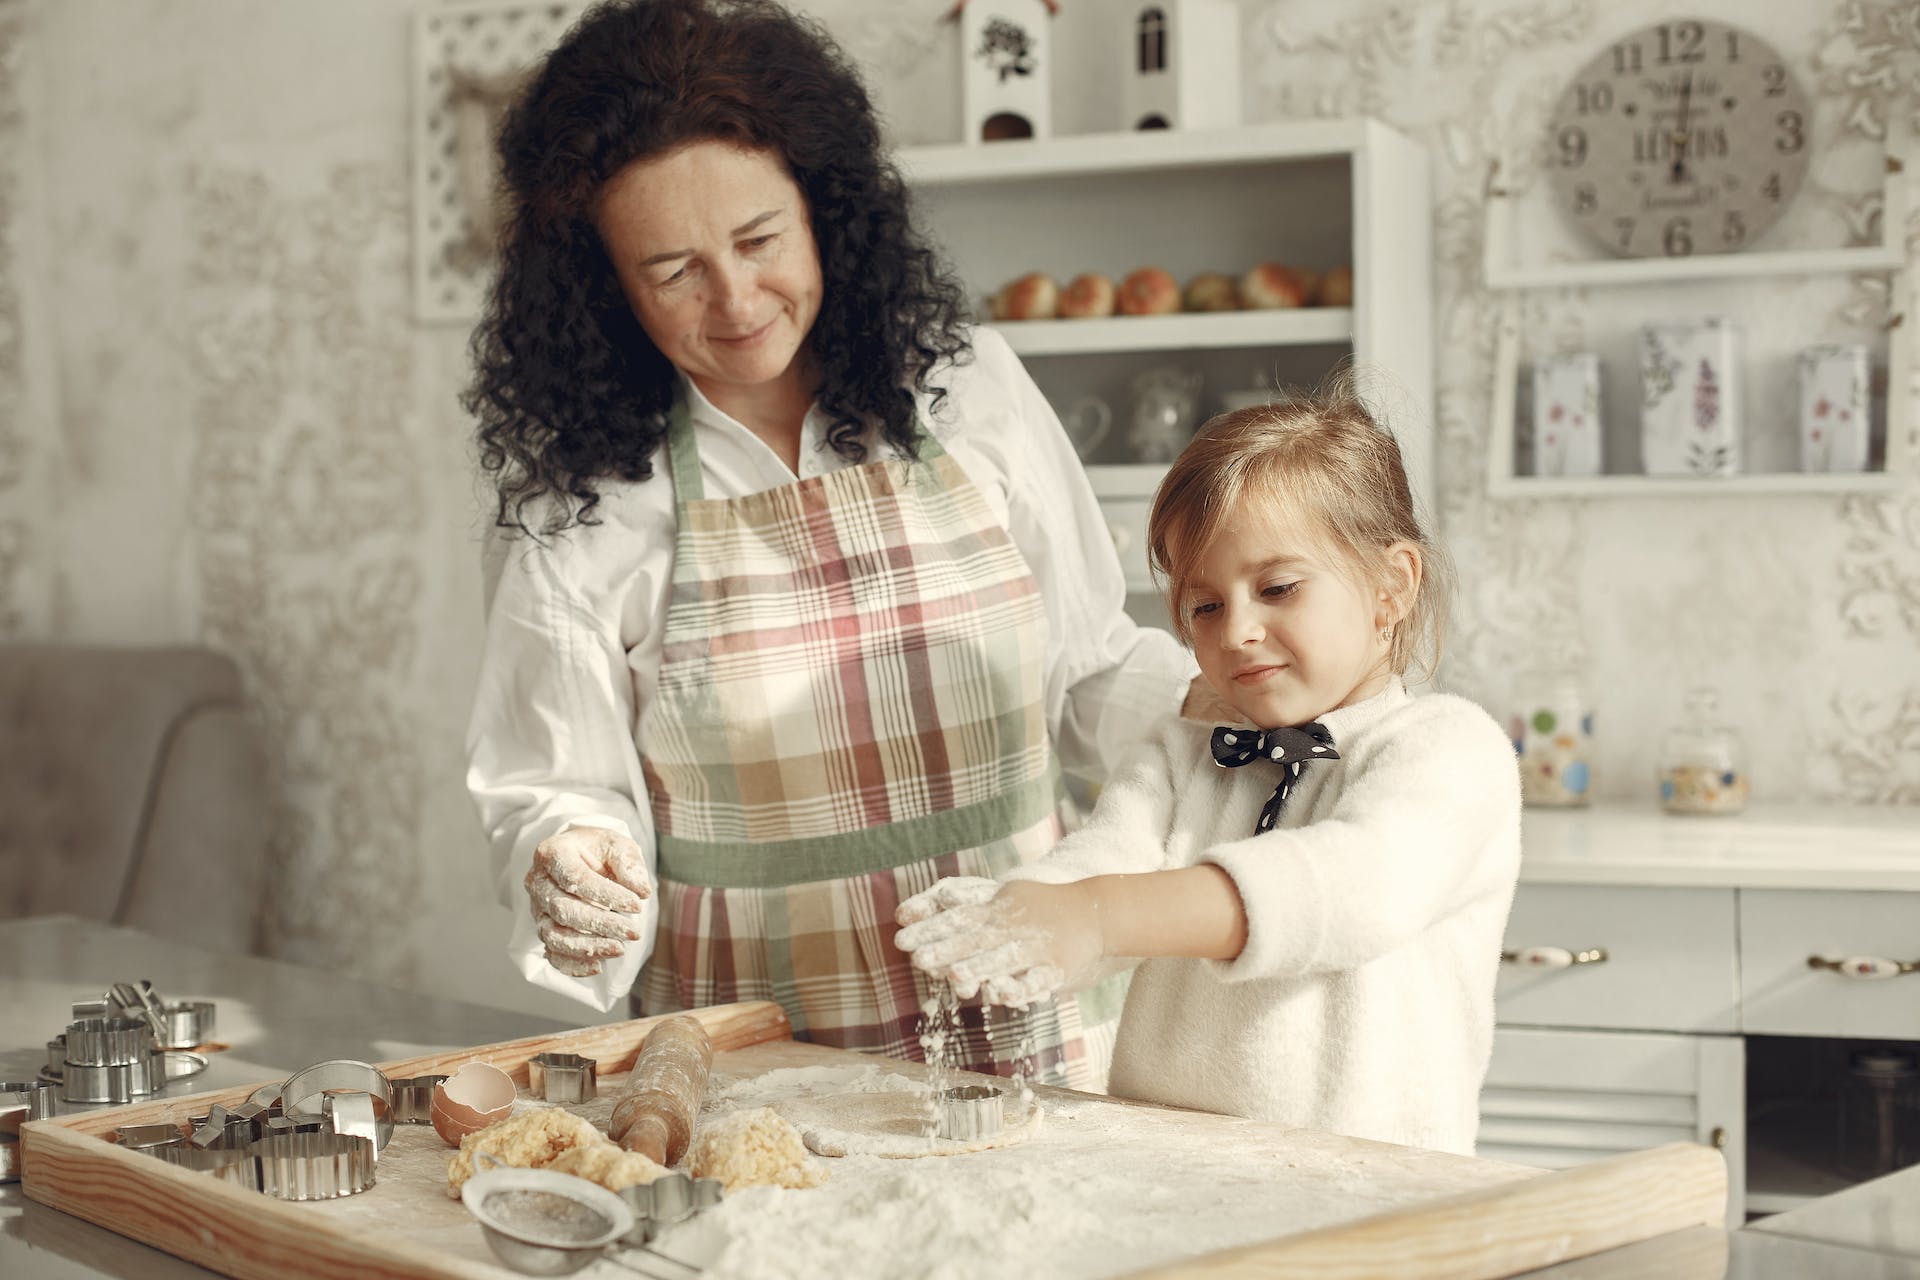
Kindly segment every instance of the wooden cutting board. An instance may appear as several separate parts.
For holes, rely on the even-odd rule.
[[[933,1161],[828,1161],[834,1179],[820,1191],[751,1192],[722,1206],[751,1245],[754,1225],[767,1223],[788,1263],[803,1249],[842,1276],[891,1275],[918,1264],[863,1243],[859,1228],[883,1208],[905,1212],[938,1249],[952,1236],[943,1264],[979,1257],[981,1275],[1006,1269],[980,1250],[989,1236],[965,1237],[932,1200],[923,1212],[911,1199],[920,1193],[992,1212],[996,1177],[1022,1193],[1005,1217],[1033,1216],[1032,1188],[1044,1188],[1057,1229],[1006,1238],[1034,1272],[1050,1270],[1034,1241],[1058,1250],[1053,1269],[1163,1277],[1503,1277],[1686,1228],[1721,1224],[1725,1210],[1725,1166],[1715,1150],[1678,1144],[1555,1173],[1043,1088],[1048,1124],[1021,1148]],[[448,1151],[426,1126],[398,1126],[370,1191],[323,1203],[286,1203],[122,1149],[110,1140],[117,1125],[172,1120],[247,1098],[250,1086],[69,1115],[22,1126],[23,1186],[31,1198],[209,1268],[240,1278],[452,1277],[493,1280],[514,1275],[493,1260],[476,1225],[444,1190]],[[794,1042],[779,1006],[755,1002],[700,1011],[717,1050],[709,1106],[759,1105],[793,1079],[922,1075],[922,1067]],[[502,1067],[525,1088],[527,1062],[540,1051],[577,1052],[600,1062],[601,1100],[580,1110],[601,1123],[653,1020],[640,1020],[379,1064],[395,1078],[447,1071],[475,1058]],[[752,1254],[721,1256],[717,1275],[751,1274]],[[582,1276],[629,1274],[606,1262]]]

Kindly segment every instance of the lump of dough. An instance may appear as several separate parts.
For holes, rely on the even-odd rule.
[[[465,1135],[447,1170],[449,1195],[457,1199],[464,1184],[475,1172],[475,1153],[482,1150],[505,1165],[528,1168],[544,1167],[569,1149],[596,1144],[612,1146],[610,1140],[585,1119],[558,1107],[543,1107],[521,1113]]]
[[[602,1140],[570,1148],[542,1167],[587,1179],[615,1192],[632,1185],[649,1184],[668,1173],[667,1169],[641,1153],[627,1151],[608,1140]]]
[[[794,1189],[816,1187],[827,1181],[827,1172],[810,1156],[797,1129],[774,1109],[766,1107],[730,1113],[703,1126],[689,1151],[688,1166],[693,1176],[719,1178],[728,1194],[749,1186],[775,1186]]]

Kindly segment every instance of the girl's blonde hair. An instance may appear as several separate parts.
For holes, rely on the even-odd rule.
[[[1313,518],[1361,585],[1402,598],[1407,610],[1394,630],[1388,659],[1395,674],[1403,674],[1418,664],[1430,680],[1441,656],[1453,575],[1444,551],[1422,530],[1397,442],[1358,396],[1352,371],[1342,371],[1312,392],[1288,392],[1272,403],[1227,412],[1208,421],[1172,465],[1155,494],[1148,522],[1149,562],[1165,593],[1177,635],[1191,645],[1192,625],[1181,606],[1193,558],[1214,539],[1231,517],[1256,502],[1272,503]],[[1418,547],[1422,564],[1418,588],[1410,601],[1388,551],[1398,541]]]

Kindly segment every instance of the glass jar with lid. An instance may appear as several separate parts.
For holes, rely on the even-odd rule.
[[[1697,687],[1686,694],[1684,719],[1669,729],[1662,744],[1658,768],[1659,792],[1663,808],[1668,812],[1691,814],[1734,814],[1744,809],[1751,789],[1743,739],[1737,731],[1719,720],[1717,689]]]
[[[1850,1171],[1862,1177],[1878,1176],[1920,1161],[1920,1066],[1911,1054],[1878,1048],[1854,1053],[1841,1087],[1838,1137],[1841,1160]]]
[[[1516,683],[1511,732],[1520,763],[1523,801],[1528,806],[1572,807],[1590,804],[1592,795],[1593,713],[1577,675],[1571,669],[1541,668],[1523,672]]]

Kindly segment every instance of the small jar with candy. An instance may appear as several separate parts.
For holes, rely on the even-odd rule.
[[[1719,721],[1717,690],[1703,687],[1690,690],[1685,698],[1685,719],[1668,730],[1663,742],[1658,767],[1659,793],[1664,810],[1684,814],[1736,814],[1745,808],[1751,787],[1741,734]]]
[[[1537,670],[1523,673],[1518,681],[1511,730],[1521,769],[1523,802],[1530,806],[1572,807],[1590,804],[1592,793],[1592,752],[1593,714],[1576,675],[1566,670]]]

